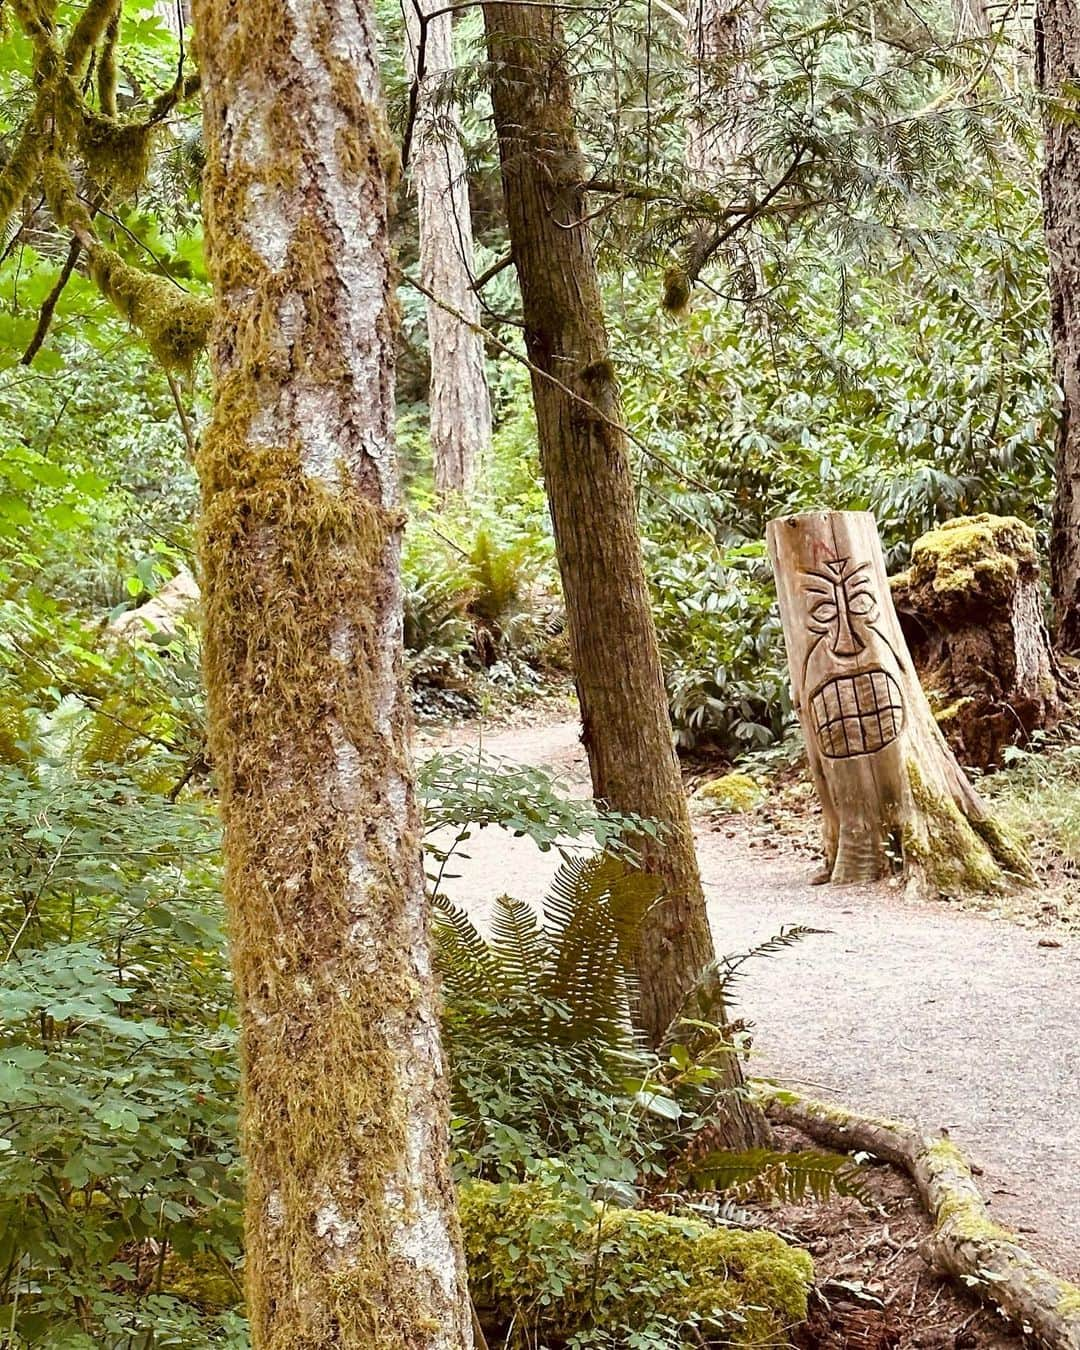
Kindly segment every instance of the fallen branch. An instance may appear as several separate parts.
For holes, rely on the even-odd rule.
[[[796,1127],[820,1144],[843,1151],[865,1151],[906,1171],[915,1183],[934,1223],[934,1230],[924,1249],[928,1262],[938,1273],[958,1279],[979,1296],[989,1301],[1045,1350],[1080,1350],[1080,1288],[1052,1274],[1025,1249],[1016,1236],[993,1222],[961,1151],[948,1139],[927,1136],[913,1126],[861,1116],[839,1107],[802,1098],[793,1092],[772,1090],[767,1097],[767,1112],[772,1121]]]

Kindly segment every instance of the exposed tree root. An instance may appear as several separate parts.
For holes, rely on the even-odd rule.
[[[934,1138],[904,1124],[861,1116],[839,1107],[809,1100],[787,1091],[771,1091],[767,1097],[768,1115],[776,1122],[794,1126],[818,1142],[843,1151],[866,1151],[905,1170],[913,1179],[933,1220],[934,1231],[925,1248],[925,1257],[938,1273],[961,1280],[975,1295],[992,1303],[1036,1343],[1048,1350],[1080,1350],[1080,1288],[1052,1274],[1024,1249],[1015,1235],[993,1223],[962,1153],[946,1138]]]

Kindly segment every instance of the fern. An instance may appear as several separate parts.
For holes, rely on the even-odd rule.
[[[488,998],[502,985],[504,973],[498,960],[466,912],[440,895],[434,901],[434,937],[445,989],[452,996],[479,999]]]
[[[858,1164],[845,1155],[813,1150],[787,1153],[764,1148],[739,1152],[719,1150],[695,1159],[686,1167],[684,1175],[691,1187],[697,1190],[733,1191],[738,1198],[756,1197],[798,1203],[810,1197],[824,1203],[835,1195],[853,1197],[868,1205],[873,1204],[873,1197],[864,1182]]]
[[[506,985],[517,991],[524,992],[534,985],[549,960],[548,945],[536,915],[529,904],[504,895],[496,899],[492,918],[490,950],[503,975]]]
[[[553,1000],[565,1002],[574,1010],[576,1024],[586,1030],[625,1022],[627,1010],[635,995],[632,967],[641,921],[647,909],[658,899],[661,888],[657,880],[630,868],[622,861],[603,855],[595,857],[569,859],[558,870],[545,906],[545,931],[551,944],[551,960],[542,987]]]
[[[642,918],[661,892],[658,882],[617,859],[602,855],[568,858],[558,869],[545,905],[543,924],[529,904],[502,895],[494,902],[490,938],[485,938],[465,912],[438,896],[435,901],[435,932],[437,956],[448,998],[490,1001],[502,998],[528,1006],[546,1020],[545,1036],[564,1045],[598,1037],[620,1051],[631,1046],[630,1014],[636,995],[632,961]]]

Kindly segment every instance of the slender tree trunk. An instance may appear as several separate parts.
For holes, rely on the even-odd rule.
[[[1080,652],[1080,129],[1072,119],[1056,116],[1051,108],[1044,116],[1045,152],[1043,175],[1044,218],[1050,265],[1052,359],[1055,377],[1064,394],[1056,446],[1056,479],[1050,554],[1057,645],[1067,652]],[[1073,6],[1064,0],[1039,0],[1036,13],[1036,77],[1039,88],[1047,98],[1059,98],[1065,85],[1075,86],[1080,79],[1080,31]]]
[[[955,37],[960,40],[983,37],[989,35],[991,24],[984,0],[952,0]]]
[[[587,203],[557,14],[544,7],[485,4],[494,109],[512,250],[521,288],[542,463],[568,614],[568,631],[594,793],[613,808],[659,821],[664,837],[639,840],[645,868],[665,882],[665,898],[646,922],[638,957],[642,1028],[658,1044],[701,971],[714,956],[688,812],[673,744],[665,687],[639,541],[636,509],[617,381],[608,348],[599,283],[587,225]],[[734,1101],[735,1136],[753,1139],[758,1118],[740,1101]]]
[[[225,821],[226,887],[243,1053],[242,1135],[247,1167],[246,1272],[253,1343],[257,1350],[465,1350],[473,1344],[462,1256],[448,1168],[446,1099],[408,746],[408,707],[401,680],[400,511],[395,458],[386,171],[391,154],[383,127],[371,8],[364,0],[275,0],[238,7],[230,0],[195,0],[207,152],[205,203],[209,261],[218,308],[213,353],[215,410],[198,458],[204,498],[201,551],[211,738]]]
[[[475,324],[479,323],[479,302],[472,285],[473,241],[465,162],[460,141],[460,127],[454,106],[437,107],[432,95],[439,77],[453,68],[452,13],[435,0],[405,0],[407,74],[418,90],[412,140],[412,175],[418,203],[421,280],[425,287],[449,307]],[[427,328],[431,369],[429,389],[430,429],[436,488],[440,495],[471,492],[477,467],[491,446],[491,408],[485,373],[483,338],[478,328],[470,328],[446,308],[431,300],[427,301]]]
[[[179,37],[182,33],[185,25],[191,22],[191,0],[155,0],[154,11],[156,15],[175,37]]]

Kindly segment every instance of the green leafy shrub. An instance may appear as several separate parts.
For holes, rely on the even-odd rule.
[[[196,805],[168,803],[133,779],[99,765],[92,781],[70,776],[63,763],[38,762],[32,773],[19,766],[0,767],[0,812],[8,832],[0,881],[0,1081],[0,1316],[22,1346],[123,1349],[153,1332],[159,1345],[241,1344],[233,1316],[202,1312],[161,1289],[159,1263],[170,1249],[184,1256],[213,1251],[230,1267],[239,1258],[240,1181],[235,1129],[236,1047],[217,886],[215,823]]]
[[[739,1233],[712,1228],[698,1220],[590,1203],[569,1212],[563,1195],[535,1182],[523,1185],[471,1183],[461,1189],[460,1204],[472,1294],[483,1320],[505,1337],[507,1347],[526,1347],[540,1342],[573,1350],[589,1347],[635,1347],[784,1345],[791,1330],[805,1319],[813,1269],[810,1257],[769,1232]]]
[[[648,556],[656,619],[677,742],[686,749],[702,744],[738,754],[772,743],[790,726],[793,717],[781,629],[763,545],[754,544],[728,550],[721,556],[709,545],[691,549],[674,541],[650,549]]]

